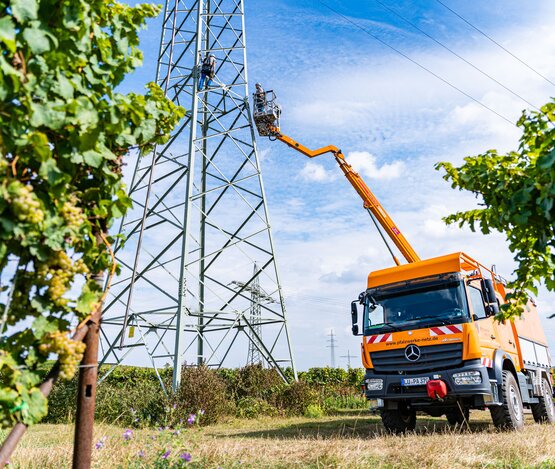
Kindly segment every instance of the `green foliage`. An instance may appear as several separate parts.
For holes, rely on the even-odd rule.
[[[112,0],[73,1],[41,0],[6,0],[0,6],[0,272],[14,287],[11,304],[0,304],[0,334],[4,334],[0,343],[0,416],[2,427],[19,420],[31,425],[46,415],[46,401],[38,391],[37,366],[55,353],[61,361],[61,377],[72,377],[84,347],[68,338],[69,322],[75,315],[80,321],[92,313],[102,293],[93,277],[109,268],[112,262],[108,247],[103,237],[115,219],[123,216],[131,204],[121,174],[123,159],[133,148],[142,153],[167,140],[172,129],[184,115],[184,111],[165,98],[161,88],[150,83],[145,94],[130,93],[126,95],[114,92],[114,88],[143,61],[138,45],[138,28],[159,12],[159,7],[148,5],[129,6]],[[72,288],[81,293],[73,296],[69,293]]]
[[[268,369],[264,368],[260,365],[248,365],[244,367],[235,370],[227,369],[219,370],[226,380],[228,393],[236,400],[246,397],[253,397],[263,399],[277,386],[283,385],[283,380],[275,369]]]
[[[320,405],[316,404],[310,404],[305,411],[304,415],[307,417],[312,418],[321,418],[324,414],[324,412]]]
[[[237,401],[236,413],[237,417],[244,418],[255,418],[261,416],[275,416],[279,415],[279,410],[265,400],[257,397],[243,397]]]
[[[286,414],[291,415],[304,415],[309,406],[319,404],[319,394],[317,389],[312,385],[303,381],[297,381],[285,386],[281,387],[278,392],[273,396],[276,403],[276,407],[283,409]]]
[[[235,404],[226,391],[227,387],[225,382],[216,370],[202,366],[200,367],[183,367],[181,379],[181,384],[177,392],[171,398],[171,404],[172,414],[167,423],[174,426],[181,423],[186,420],[188,415],[192,414],[197,415],[202,411],[203,415],[202,421],[207,424],[214,423],[222,419],[223,416],[233,414],[235,409]]]
[[[353,388],[348,381],[323,383],[319,386],[302,379],[298,383],[286,384],[279,377],[276,383],[276,371],[258,366],[248,366],[240,369],[183,368],[181,388],[176,396],[164,396],[154,370],[132,367],[117,367],[97,388],[96,420],[131,427],[160,427],[171,426],[176,428],[187,425],[187,420],[191,414],[199,415],[200,410],[205,411],[200,420],[201,425],[219,422],[229,417],[250,418],[284,415],[302,416],[318,407],[324,413],[333,413],[342,409],[363,409],[368,407],[366,400],[361,396],[358,383]],[[76,379],[57,382],[49,399],[49,412],[44,421],[51,423],[65,423],[73,421],[75,414],[74,402],[77,388]],[[168,368],[161,371],[162,380],[170,387],[172,370]],[[321,373],[313,369],[303,375]],[[43,365],[41,374],[45,374],[48,367]],[[252,386],[255,381],[259,386]]]
[[[451,181],[453,188],[471,191],[482,199],[484,208],[455,213],[445,219],[448,224],[457,223],[461,226],[467,225],[474,231],[478,226],[485,235],[495,230],[505,233],[518,266],[515,272],[517,278],[508,285],[513,290],[510,296],[511,302],[503,307],[498,320],[521,314],[529,293],[537,294],[537,283],[542,280],[550,291],[555,291],[555,127],[555,100],[541,107],[541,112],[524,112],[517,125],[523,130],[518,150],[501,155],[495,150],[489,150],[479,155],[466,157],[463,165],[458,168],[445,162],[437,164],[436,169],[443,168],[446,172],[445,179]]]

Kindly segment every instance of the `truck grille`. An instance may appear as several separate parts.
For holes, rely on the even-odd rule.
[[[395,349],[370,353],[370,355],[375,372],[380,373],[395,373],[402,371],[409,373],[417,373],[426,371],[446,369],[458,366],[462,363],[462,343],[455,343],[421,347],[421,356],[417,361],[411,362],[405,356],[405,348]]]

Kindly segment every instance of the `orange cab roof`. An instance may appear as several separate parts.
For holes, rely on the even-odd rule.
[[[481,264],[469,256],[461,252],[455,253],[411,263],[371,272],[368,277],[368,288],[370,288],[402,281],[444,273],[478,270],[485,269]]]

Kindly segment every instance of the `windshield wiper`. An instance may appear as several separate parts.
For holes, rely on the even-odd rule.
[[[390,323],[381,323],[383,324],[379,325],[380,327],[384,326],[388,326],[389,327],[393,330],[396,331],[400,331],[399,327],[396,326]]]
[[[418,318],[412,319],[406,322],[410,322],[419,321],[423,319],[434,319],[434,320],[439,322],[443,325],[452,325],[453,323],[454,322],[449,322],[440,318],[439,318],[435,316],[430,315],[426,316],[422,316]]]

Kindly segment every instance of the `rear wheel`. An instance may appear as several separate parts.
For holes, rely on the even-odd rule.
[[[516,380],[513,374],[507,370],[502,371],[502,405],[490,407],[490,411],[494,425],[499,429],[510,430],[519,430],[523,428],[524,424],[524,410],[519,388]]]
[[[542,394],[539,398],[539,403],[531,405],[532,412],[535,422],[540,423],[555,423],[555,407],[553,401],[552,393],[552,389],[550,384],[546,378],[542,378]]]
[[[408,406],[400,404],[398,409],[383,409],[381,412],[381,417],[383,425],[389,433],[400,434],[414,430],[416,425],[416,411]]]
[[[450,425],[459,425],[459,426],[463,425],[465,421],[468,422],[469,420],[469,408],[463,408],[462,413],[460,408],[456,407],[448,410],[445,414]]]

